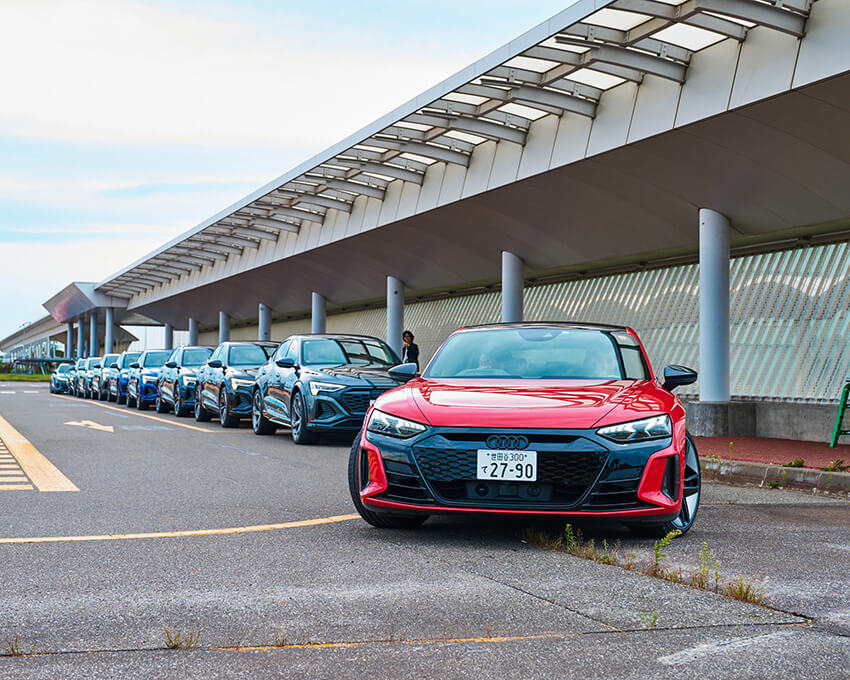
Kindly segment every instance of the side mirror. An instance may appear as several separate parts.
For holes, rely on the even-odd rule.
[[[118,366],[117,362],[113,362],[109,364],[108,368],[112,369],[113,368],[118,368]]]
[[[278,367],[285,368],[295,368],[295,362],[293,358],[289,357],[284,357],[275,361],[275,363]]]
[[[390,377],[401,382],[406,382],[414,378],[418,370],[416,363],[403,363],[390,368],[388,372]]]
[[[217,360],[211,360],[207,362],[207,365],[212,368],[220,368],[224,367],[221,361],[216,359]]]
[[[130,368],[132,368],[136,369],[140,368],[140,364],[138,362],[134,362],[130,364]]]
[[[677,387],[691,384],[695,382],[698,376],[697,372],[687,367],[676,365],[669,365],[664,368],[663,374],[664,376],[664,381],[662,385],[664,389],[672,392]]]
[[[168,368],[173,369],[178,367],[177,363],[173,361],[168,362],[163,365]]]

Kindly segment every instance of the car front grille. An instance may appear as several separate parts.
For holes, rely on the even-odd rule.
[[[368,409],[371,397],[369,392],[347,392],[342,398],[343,404],[350,413],[357,414],[364,414]]]
[[[556,439],[547,437],[548,441],[532,440],[528,450],[537,450],[537,482],[525,482],[477,480],[477,450],[487,448],[480,434],[475,436],[480,445],[470,449],[474,437],[467,435],[461,437],[466,446],[457,448],[419,445],[413,447],[414,457],[426,481],[439,496],[450,501],[471,501],[509,503],[528,503],[570,506],[579,501],[598,477],[607,459],[607,451],[594,448],[593,442],[575,437],[561,437],[560,448]],[[459,444],[457,437],[448,435],[444,438]]]

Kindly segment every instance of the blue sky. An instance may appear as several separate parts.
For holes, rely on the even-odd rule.
[[[281,0],[38,0],[12,0],[0,4],[0,63],[15,67],[4,68],[0,129],[0,338],[44,314],[42,303],[71,280],[99,280],[378,117],[572,3],[568,0],[529,3],[500,1],[296,2]]]

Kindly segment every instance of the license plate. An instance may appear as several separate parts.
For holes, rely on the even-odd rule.
[[[477,479],[484,480],[501,480],[534,482],[537,478],[537,451],[485,450],[477,450]]]

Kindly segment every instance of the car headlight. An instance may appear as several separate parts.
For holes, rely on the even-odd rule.
[[[232,389],[237,389],[240,387],[248,387],[252,386],[255,382],[254,380],[238,378],[232,377],[234,378],[230,378],[230,382]]]
[[[151,384],[156,382],[158,377],[154,376],[146,375],[145,376],[141,376],[141,379],[143,383],[147,384]]]
[[[397,438],[409,438],[425,431],[426,427],[419,423],[394,416],[377,410],[373,410],[367,428],[368,431]]]
[[[665,414],[649,418],[599,428],[596,432],[601,436],[618,443],[629,443],[670,437],[672,433],[670,417]]]
[[[331,393],[344,389],[344,385],[322,382],[318,381],[310,382],[310,391],[313,396],[317,396],[320,392]]]

